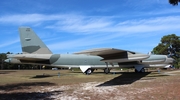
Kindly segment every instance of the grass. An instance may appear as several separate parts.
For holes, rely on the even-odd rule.
[[[53,70],[55,71],[49,70],[12,70],[14,71],[8,70],[1,70],[0,72],[0,76],[1,82],[0,80],[0,85],[4,85],[8,84],[30,82],[50,82],[54,83],[58,85],[65,84],[70,84],[86,82],[97,81],[103,81],[114,77],[118,75],[107,74],[109,75],[104,74],[100,72],[94,73],[90,75],[86,75],[79,71],[75,71],[73,72],[69,70]],[[58,73],[60,73],[60,77],[59,78]]]
[[[72,96],[76,96],[80,98],[90,98],[103,99],[103,95],[110,99],[123,97],[127,99],[141,100],[145,99],[172,100],[180,100],[179,92],[180,94],[180,71],[175,72],[175,71],[163,71],[159,73],[157,71],[153,71],[144,73],[135,73],[130,70],[129,72],[125,71],[124,73],[119,70],[114,70],[109,74],[104,74],[102,70],[95,71],[92,75],[84,75],[81,71],[77,70],[73,71],[67,70],[53,70],[55,71],[49,70],[0,70],[0,99],[4,100],[8,99],[9,100],[13,99],[14,100],[18,100],[20,96],[24,99],[32,99],[32,97],[42,99],[46,99],[48,100],[50,96],[59,93],[59,95]],[[80,85],[83,83],[92,84],[88,82],[97,82],[100,84],[93,86],[93,84],[89,90],[81,90],[81,88],[87,88]],[[54,91],[44,90],[45,88],[55,87],[56,88],[63,87],[61,86],[70,87],[64,90],[58,90]],[[110,91],[106,93],[96,93],[96,89],[99,91]],[[37,91],[43,90],[46,92],[45,93]],[[110,92],[115,88],[116,92]],[[81,93],[82,91],[83,95],[77,93]],[[166,72],[171,72],[167,74]],[[60,76],[57,74],[60,73]]]
[[[86,75],[81,72],[82,71],[76,70],[78,71],[62,70],[23,70],[0,70],[0,76],[1,82],[0,80],[0,85],[12,84],[15,83],[40,82],[50,82],[58,85],[71,84],[76,84],[84,82],[90,82],[97,81],[95,82],[111,81],[114,83],[116,83],[115,81],[120,82],[117,80],[121,80],[121,82],[125,81],[132,81],[128,83],[130,83],[131,83],[142,78],[149,78],[154,77],[158,77],[169,76],[167,75],[160,74],[156,72],[150,73],[139,73],[135,74],[134,72],[121,72],[118,70],[113,72],[109,74],[104,74],[102,70],[97,71],[90,75]],[[59,74],[57,73],[60,73],[60,76],[58,76]],[[117,83],[117,84],[121,84],[119,83]],[[125,82],[127,83],[129,82]],[[115,72],[117,73],[114,73]]]

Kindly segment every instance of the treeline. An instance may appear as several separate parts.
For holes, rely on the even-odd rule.
[[[174,67],[179,68],[180,68],[180,36],[178,36],[175,34],[169,34],[171,35],[166,35],[162,37],[160,42],[157,46],[153,48],[153,53],[156,54],[169,55],[167,56],[171,57],[175,59]]]

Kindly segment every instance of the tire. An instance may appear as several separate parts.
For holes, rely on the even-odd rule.
[[[87,69],[86,73],[85,71],[86,75],[90,75],[92,72],[93,71],[89,68],[90,69]]]
[[[108,74],[109,72],[110,74],[110,69],[109,68],[105,68],[104,71],[104,73]]]

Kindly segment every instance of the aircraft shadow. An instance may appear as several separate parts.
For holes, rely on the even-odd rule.
[[[98,71],[93,71],[95,72],[91,73],[92,75],[101,74],[106,75],[103,71],[99,72],[101,71],[96,72]],[[73,71],[68,73],[77,74],[75,73],[79,74],[83,74],[83,72],[79,71]],[[117,74],[121,74],[123,72],[110,72],[110,74],[115,74],[113,73]]]
[[[115,77],[115,78],[105,82],[101,84],[97,85],[97,87],[103,86],[107,86],[120,85],[131,84],[136,81],[141,79],[141,78],[146,76],[147,75],[151,73],[151,72],[140,73],[130,72],[121,72],[117,74],[119,74],[121,73],[121,75],[117,77]]]
[[[35,76],[30,78],[30,79],[37,78],[43,78],[52,77],[56,75],[43,74],[41,75],[37,75]]]

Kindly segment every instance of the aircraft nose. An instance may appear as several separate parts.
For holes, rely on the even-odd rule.
[[[175,59],[171,58],[167,58],[169,59],[169,63],[175,63]]]

